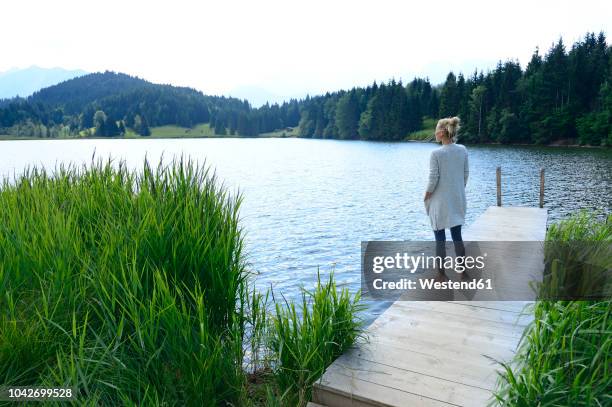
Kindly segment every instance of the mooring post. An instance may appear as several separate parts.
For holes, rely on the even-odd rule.
[[[545,175],[544,177],[545,172],[544,168],[540,168],[540,188],[539,203],[539,207],[543,209],[544,201],[544,191],[545,179]]]
[[[501,167],[497,167],[496,172],[497,195],[497,206],[501,207],[502,206],[501,193]]]

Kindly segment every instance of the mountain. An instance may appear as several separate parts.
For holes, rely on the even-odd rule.
[[[206,95],[192,88],[152,83],[140,78],[121,73],[107,71],[102,73],[94,73],[75,78],[33,93],[26,101],[31,105],[42,105],[54,109],[61,109],[64,115],[82,116],[82,126],[91,127],[91,119],[95,111],[102,110],[108,116],[116,120],[126,120],[130,126],[136,114],[146,119],[149,124],[155,126],[173,124],[189,127],[195,124],[209,122],[211,115],[218,111],[235,110],[246,111],[250,109],[249,103],[238,99]]]
[[[84,75],[88,72],[81,70],[68,70],[61,68],[44,68],[34,66],[24,69],[14,69],[0,73],[0,99],[7,98],[11,98],[17,96],[26,97],[43,88],[80,76]]]
[[[136,92],[161,88],[180,89],[167,85],[157,85],[140,78],[121,73],[107,71],[103,73],[93,73],[65,81],[45,88],[33,93],[27,100],[31,103],[39,103],[54,107],[61,107],[67,114],[77,114],[81,112],[90,104],[107,105],[107,98],[130,95]],[[194,89],[188,93],[198,93]]]
[[[208,96],[192,88],[152,83],[140,78],[113,72],[107,71],[102,73],[93,73],[74,78],[40,90],[25,98],[6,99],[0,103],[0,134],[24,135],[33,134],[51,134],[46,137],[53,137],[57,134],[75,136],[81,131],[96,127],[96,135],[108,136],[121,134],[121,129],[130,128],[141,134],[147,134],[149,126],[176,125],[188,127],[201,123],[208,123],[219,134],[235,134],[240,124],[243,134],[259,132],[261,127],[249,130],[252,124],[259,126],[260,117],[250,117],[252,110],[248,102],[234,98],[221,96]]]

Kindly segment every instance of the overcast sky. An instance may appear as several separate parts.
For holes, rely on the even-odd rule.
[[[612,1],[448,1],[332,0],[166,1],[3,0],[1,5],[2,21],[0,25],[0,71],[31,66],[77,68],[89,71],[112,70],[124,72],[157,82],[191,86],[210,94],[227,94],[245,87],[258,87],[272,93],[285,96],[310,94],[401,78],[406,82],[416,76],[429,76],[433,83],[441,82],[449,70],[471,74],[475,68],[492,68],[499,59],[518,59],[523,68],[537,45],[544,53],[560,36],[570,45],[589,31],[604,31],[608,38],[612,33]]]

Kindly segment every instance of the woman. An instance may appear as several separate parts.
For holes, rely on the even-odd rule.
[[[436,141],[441,142],[442,146],[431,152],[430,161],[429,181],[427,185],[424,201],[427,210],[437,243],[437,255],[445,257],[444,242],[446,240],[445,229],[450,229],[452,239],[455,244],[455,251],[458,256],[464,256],[465,250],[462,242],[461,227],[465,222],[466,202],[465,187],[467,183],[469,172],[467,149],[462,145],[456,143],[457,135],[460,128],[460,119],[456,117],[439,119],[435,132]]]

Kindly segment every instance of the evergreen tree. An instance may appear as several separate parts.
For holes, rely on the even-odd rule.
[[[217,135],[226,135],[226,130],[225,125],[222,120],[217,119],[214,129],[214,133]]]
[[[94,127],[94,123],[93,122],[95,111],[93,107],[94,106],[88,105],[85,109],[80,115],[80,124],[81,128],[86,129],[93,127]]]
[[[594,110],[580,117],[577,121],[579,140],[581,144],[612,146],[612,69],[607,81],[602,84],[600,90],[596,106]]]
[[[107,130],[106,126],[108,121],[107,117],[104,111],[99,110],[94,113],[93,119],[93,124],[95,128],[94,133],[97,136],[102,137],[107,136]]]
[[[142,117],[142,118],[140,130],[139,134],[142,136],[150,136],[151,134],[150,128],[147,120],[145,116]]]
[[[335,114],[335,122],[338,129],[338,136],[342,139],[353,139],[358,137],[359,117],[360,115],[358,103],[355,90],[353,90],[343,95],[338,101]]]
[[[107,116],[104,127],[105,127],[105,136],[117,136],[120,134],[120,130],[115,120],[113,119],[109,116]]]
[[[456,78],[453,72],[450,72],[447,76],[446,80],[441,90],[439,105],[439,117],[451,117],[457,115],[458,111],[458,106],[459,102],[457,84]]]

